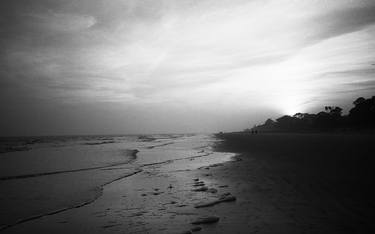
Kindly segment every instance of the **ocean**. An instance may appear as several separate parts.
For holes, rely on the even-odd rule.
[[[104,186],[118,180],[125,179],[142,171],[144,167],[155,165],[166,165],[167,170],[186,170],[199,168],[215,163],[229,161],[234,154],[213,152],[213,146],[217,140],[213,135],[189,134],[165,134],[163,135],[118,135],[74,136],[26,137],[20,137],[0,138],[0,229],[6,229],[15,225],[89,204],[93,202],[102,195]]]

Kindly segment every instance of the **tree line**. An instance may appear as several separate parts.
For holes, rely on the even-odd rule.
[[[250,129],[246,129],[245,131],[308,131],[320,131],[343,130],[350,130],[371,129],[375,129],[375,95],[370,98],[366,99],[362,97],[357,98],[353,103],[354,106],[347,115],[342,115],[342,108],[335,106],[325,106],[323,111],[315,114],[305,113],[297,113],[292,116],[288,115],[285,115],[275,120],[267,119],[262,125],[257,125]]]

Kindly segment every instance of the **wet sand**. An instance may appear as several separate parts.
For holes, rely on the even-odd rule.
[[[186,158],[149,165],[144,165],[140,173],[112,183],[104,187],[103,196],[94,202],[85,206],[22,224],[4,231],[4,233],[178,233],[188,233],[194,231],[198,233],[369,233],[375,229],[371,219],[374,209],[373,194],[373,176],[375,140],[374,135],[307,134],[262,134],[252,135],[239,133],[221,135],[224,141],[216,146],[217,151],[239,153],[230,161],[223,163],[213,154],[198,157]],[[208,216],[213,223],[192,224]]]
[[[215,169],[217,174],[229,174],[221,179],[224,183],[231,184],[235,183],[235,187],[232,191],[236,193],[239,201],[244,203],[238,207],[244,209],[243,214],[248,213],[251,217],[246,221],[249,225],[248,233],[372,233],[375,229],[372,219],[375,208],[374,196],[375,160],[374,156],[375,148],[375,136],[370,134],[253,134],[233,133],[222,135],[223,141],[218,150],[235,152],[240,153],[241,163],[229,164],[224,168]]]

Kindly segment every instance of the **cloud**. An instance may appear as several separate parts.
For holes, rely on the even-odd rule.
[[[35,30],[39,30],[43,32],[48,31],[49,33],[58,32],[56,33],[63,32],[61,33],[75,32],[87,29],[95,25],[96,20],[93,16],[58,13],[50,10],[42,13],[34,13],[25,14],[26,19],[32,22],[30,26]]]
[[[310,38],[314,41],[319,41],[344,34],[349,33],[360,30],[375,23],[375,4],[373,1],[372,4],[363,5],[350,7],[351,4],[348,4],[349,8],[340,9],[336,9],[330,12],[321,14],[314,17],[308,20],[311,22],[310,27],[312,27],[313,33]]]
[[[284,1],[278,0],[262,1],[258,0],[250,1],[239,0],[171,1],[102,0],[62,1],[34,0],[32,4],[28,1],[17,0],[1,2],[0,68],[2,97],[9,100],[15,98],[13,93],[28,99],[43,100],[51,106],[61,104],[80,105],[97,110],[94,104],[109,103],[143,113],[147,110],[161,116],[166,112],[180,112],[180,106],[197,113],[207,109],[207,115],[218,117],[241,110],[245,113],[299,111],[322,105],[324,100],[338,98],[338,92],[354,90],[360,94],[365,88],[372,89],[373,69],[368,67],[375,61],[375,57],[369,52],[375,50],[374,38],[375,6],[374,1]],[[119,108],[113,108],[113,115],[124,115]],[[191,122],[189,126],[200,124]]]

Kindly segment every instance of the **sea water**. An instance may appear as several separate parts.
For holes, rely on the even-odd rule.
[[[26,137],[10,138],[0,138],[0,230],[23,222],[69,209],[82,206],[94,201],[101,195],[103,186],[119,179],[123,179],[142,171],[142,167],[154,164],[170,163],[171,167],[177,167],[172,162],[188,158],[200,158],[192,163],[180,165],[178,167],[195,168],[209,163],[204,157],[211,155],[210,163],[215,163],[227,160],[233,155],[220,154],[212,156],[212,145],[217,141],[213,136],[207,135],[183,134],[170,134],[166,135],[143,135],[81,136]]]

